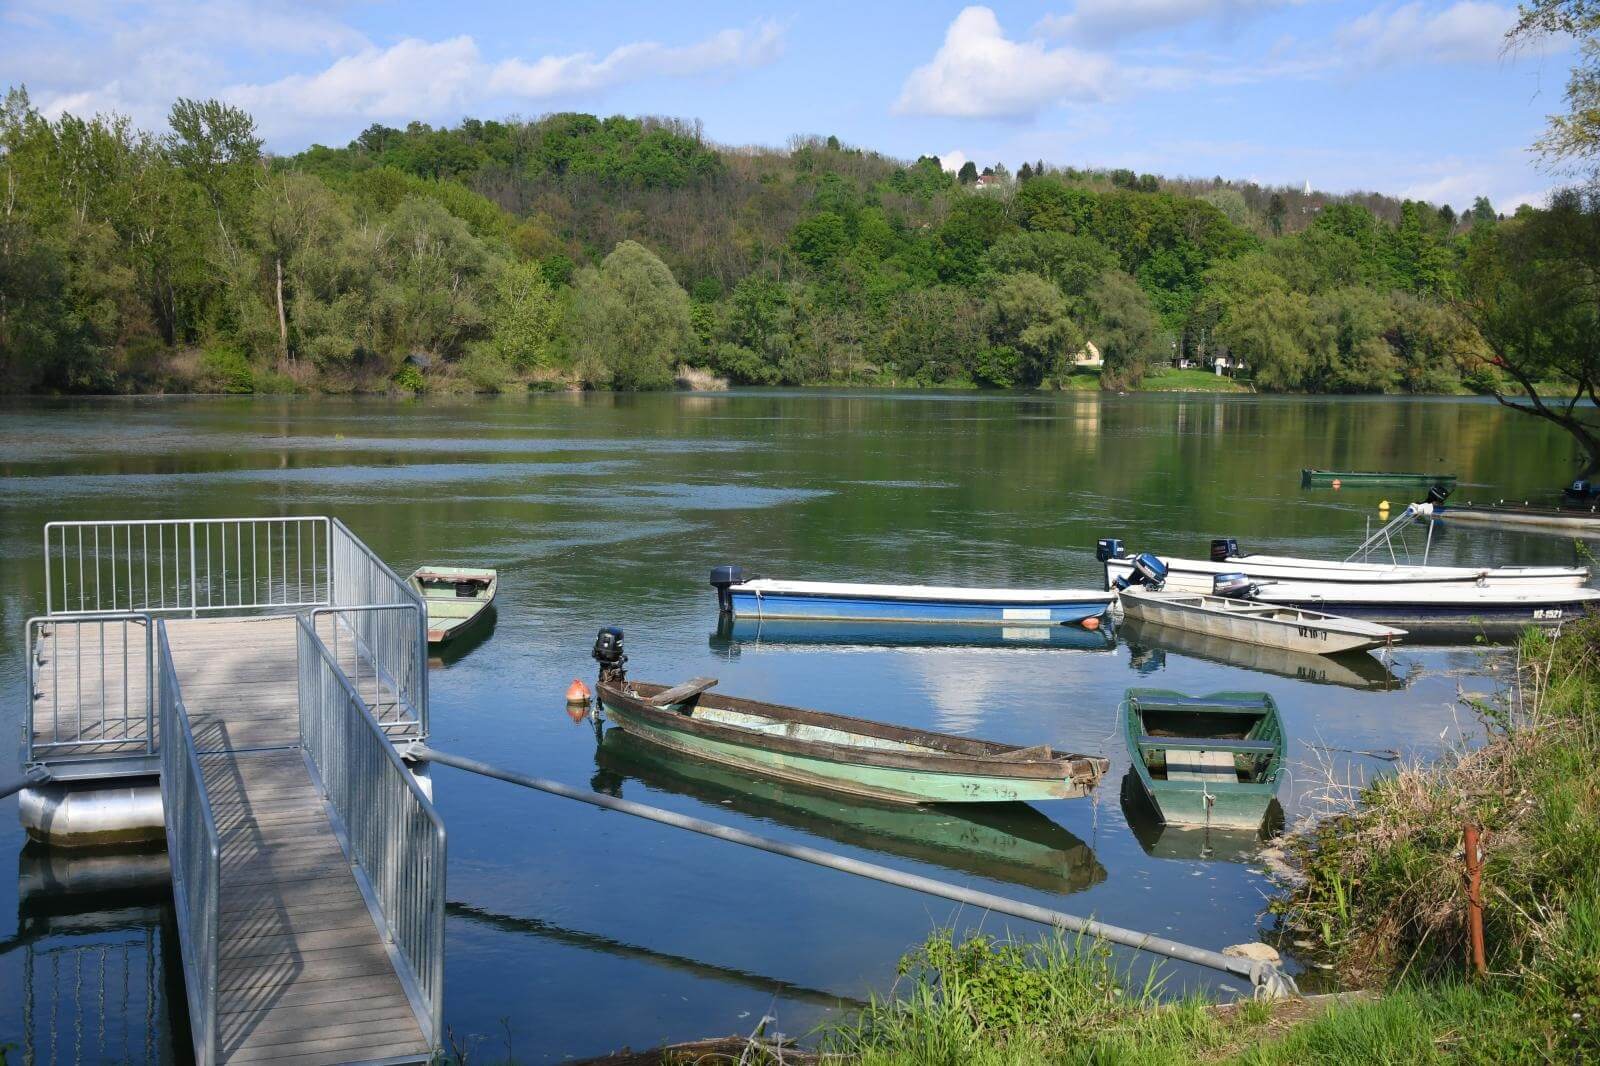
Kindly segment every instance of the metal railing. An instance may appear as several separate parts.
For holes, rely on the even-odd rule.
[[[356,871],[382,917],[382,931],[401,965],[397,967],[430,1043],[438,1044],[442,1029],[446,836],[441,818],[367,706],[304,615],[298,621],[299,714],[302,747],[310,759]]]
[[[420,737],[426,734],[421,716],[419,687],[426,674],[425,646],[416,641],[418,608],[411,604],[316,608],[311,613],[313,628],[329,647],[334,658],[390,737]]]
[[[330,593],[326,606],[337,608],[368,607],[411,607],[411,612],[364,612],[365,618],[349,612],[342,616],[347,624],[363,638],[372,654],[385,654],[389,664],[414,663],[416,669],[402,668],[404,675],[392,674],[397,683],[403,681],[405,697],[417,722],[418,736],[425,737],[428,731],[427,620],[426,607],[419,593],[400,577],[340,521],[334,518],[330,524]],[[415,649],[410,655],[404,653],[401,646],[409,641]],[[409,616],[412,634],[406,638],[403,628]]]
[[[159,680],[158,695],[163,743],[161,747],[161,789],[177,926],[187,978],[185,982],[196,1063],[207,1066],[216,1060],[219,908],[220,839],[173,662],[164,622],[157,622],[155,641]]]
[[[152,755],[157,750],[152,695],[154,678],[153,627],[151,616],[139,613],[89,615],[62,615],[30,618],[25,625],[25,642],[28,719],[25,742],[27,763],[56,754],[90,755],[103,753]]]
[[[332,524],[325,516],[300,517],[50,522],[44,529],[47,613],[201,613],[296,609],[329,604]]]

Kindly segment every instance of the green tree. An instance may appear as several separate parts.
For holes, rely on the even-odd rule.
[[[1107,388],[1134,388],[1140,384],[1148,367],[1164,354],[1158,320],[1151,307],[1148,297],[1133,278],[1118,270],[1108,270],[1088,292],[1088,301],[1092,309],[1090,321],[1090,338],[1099,348],[1103,358],[1102,385]]]
[[[671,385],[675,363],[691,351],[693,339],[688,296],[663,262],[640,243],[624,240],[605,258],[598,269],[584,269],[576,278],[573,312],[569,319],[579,372],[587,384],[627,390],[663,388]]]
[[[1036,387],[1059,381],[1069,371],[1072,354],[1083,347],[1084,336],[1070,314],[1065,297],[1055,285],[1039,275],[1027,272],[1005,275],[997,280],[990,295],[991,337],[994,346],[1007,348],[1017,353],[1017,384]]]
[[[1600,191],[1592,189],[1557,192],[1547,210],[1520,212],[1511,220],[1473,230],[1467,260],[1462,311],[1474,323],[1488,349],[1488,362],[1520,386],[1520,396],[1496,385],[1493,393],[1502,404],[1548,421],[1571,435],[1586,456],[1578,476],[1588,478],[1600,471],[1600,418],[1596,414],[1600,385]]]
[[[546,364],[559,321],[559,305],[539,263],[526,261],[502,261],[495,272],[489,305],[488,323],[492,347],[495,353],[512,366],[525,370]]]

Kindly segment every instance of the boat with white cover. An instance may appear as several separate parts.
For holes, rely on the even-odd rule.
[[[1431,596],[1442,587],[1455,587],[1506,590],[1579,590],[1588,582],[1589,568],[1544,566],[1498,567],[1438,566],[1423,564],[1401,563],[1394,550],[1394,539],[1415,519],[1433,517],[1433,503],[1412,503],[1342,561],[1242,553],[1233,538],[1213,540],[1210,560],[1158,555],[1167,568],[1166,590],[1209,594],[1217,577],[1240,573],[1255,583],[1280,582],[1323,586],[1322,597],[1333,601],[1350,589],[1376,587],[1390,590],[1398,600]],[[1101,540],[1098,555],[1104,565],[1107,588],[1115,588],[1117,580],[1131,578],[1133,556],[1121,551],[1121,541]],[[1388,551],[1388,561],[1374,562],[1369,558],[1380,549]]]
[[[1009,626],[1077,623],[1101,617],[1109,611],[1116,595],[1109,591],[1074,589],[1015,589],[778,580],[748,576],[741,566],[719,566],[712,571],[711,583],[717,590],[722,613],[761,619],[803,619],[866,622],[911,622],[988,624]]]
[[[1404,630],[1367,621],[1336,616],[1296,607],[1260,603],[1220,596],[1136,588],[1128,588],[1120,593],[1120,604],[1126,618],[1155,623],[1241,642],[1292,651],[1328,655],[1362,650],[1394,643],[1406,634]]]

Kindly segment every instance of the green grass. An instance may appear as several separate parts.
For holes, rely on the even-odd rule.
[[[1302,1003],[1250,1004],[1222,1013],[1196,1000],[1166,1001],[1158,979],[1130,983],[1102,944],[1058,939],[1028,943],[938,933],[904,958],[892,994],[821,1033],[821,1047],[841,1061],[869,1064],[1157,1064],[1203,1062],[1272,1066],[1438,1063],[1568,1063],[1600,1061],[1600,617],[1572,623],[1558,639],[1530,631],[1518,649],[1515,704],[1478,706],[1488,740],[1427,767],[1408,767],[1370,784],[1355,807],[1292,838],[1291,855],[1305,881],[1272,904],[1287,932],[1334,966],[1347,985],[1372,990],[1371,996],[1313,1012]],[[1485,830],[1484,914],[1490,973],[1482,979],[1468,976],[1461,829],[1469,818]]]
[[[1251,391],[1249,387],[1229,377],[1215,374],[1209,370],[1165,368],[1147,373],[1140,384],[1138,391],[1244,392]]]

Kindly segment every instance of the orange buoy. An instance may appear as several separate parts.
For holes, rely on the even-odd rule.
[[[1097,630],[1101,624],[1099,617],[1090,617],[1085,619],[1081,623],[1082,627],[1091,631]]]
[[[592,697],[587,685],[581,680],[575,678],[566,693],[566,700],[568,704],[587,704]]]

